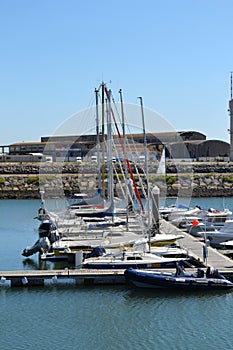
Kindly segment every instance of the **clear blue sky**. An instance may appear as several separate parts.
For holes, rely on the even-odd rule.
[[[41,136],[50,136],[60,124],[74,113],[88,107],[94,98],[94,90],[102,80],[112,82],[109,86],[115,95],[122,87],[125,103],[138,103],[137,97],[142,95],[145,106],[160,113],[178,130],[196,130],[205,133],[208,139],[217,139],[229,141],[229,115],[227,111],[230,94],[230,72],[233,68],[233,0],[117,0],[81,0],[0,0],[0,42],[1,48],[0,63],[0,112],[1,118],[0,145],[23,141],[39,141]]]

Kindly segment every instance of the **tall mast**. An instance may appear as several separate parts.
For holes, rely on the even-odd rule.
[[[146,183],[147,189],[147,199],[148,217],[148,231],[150,231],[151,226],[150,207],[150,197],[149,182],[148,163],[148,159],[147,144],[146,135],[145,124],[144,111],[142,97],[138,97],[140,101],[141,108],[142,122],[143,129],[144,145],[145,164]],[[150,246],[150,233],[149,235],[149,248]]]
[[[98,96],[99,92],[96,88],[95,90],[96,104],[96,128],[97,146],[97,155],[98,173],[98,193],[101,193],[102,195],[101,186],[101,179],[100,156],[100,143],[99,126],[99,117],[98,100]]]
[[[128,157],[126,157],[126,161],[127,165],[131,178],[133,182],[134,187],[136,195],[140,203],[143,212],[144,214],[144,207],[141,199],[140,194],[138,190],[136,182],[133,175],[132,169],[130,163],[128,159]],[[123,147],[122,136],[120,133],[117,123],[116,124],[116,119],[113,112],[112,108],[111,107],[111,112],[113,119],[118,135],[120,139],[121,147]],[[106,94],[108,97],[108,92],[106,88],[105,89]]]
[[[130,200],[128,184],[127,185],[128,175],[126,160],[126,142],[125,125],[124,110],[123,106],[122,89],[119,90],[119,91],[121,107],[122,125],[123,139],[123,152],[124,160],[125,176],[126,180],[125,185],[127,193],[126,213],[126,225],[128,230],[128,219],[129,209],[128,205],[129,205],[128,201]]]
[[[108,188],[109,200],[112,205],[113,199],[113,174],[112,155],[112,132],[111,113],[111,90],[108,90],[107,105],[107,152],[108,172]]]
[[[102,160],[101,164],[102,174],[102,194],[104,198],[105,196],[105,192],[104,175],[105,171],[104,169],[105,145],[105,129],[104,125],[105,119],[105,110],[104,106],[105,102],[104,97],[105,94],[104,93],[105,89],[104,82],[102,82],[102,117]]]

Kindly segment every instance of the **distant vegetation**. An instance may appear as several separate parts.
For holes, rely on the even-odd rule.
[[[5,179],[2,177],[0,177],[0,185],[4,185],[5,183]]]
[[[233,183],[233,175],[224,175],[222,179],[223,181],[224,182]]]
[[[32,176],[28,177],[27,182],[27,184],[31,185],[29,184],[39,185],[39,184],[43,185],[54,180],[55,179],[55,175],[53,174],[48,174],[48,175],[37,177],[39,176]]]
[[[27,184],[31,185],[29,184],[34,184],[39,185],[39,177],[35,176],[30,176],[32,177],[28,177],[27,182]]]

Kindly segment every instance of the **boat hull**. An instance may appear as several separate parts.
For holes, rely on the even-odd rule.
[[[224,242],[229,241],[233,239],[233,232],[228,233],[214,232],[206,232],[206,238],[211,242],[209,243],[213,246],[217,246]]]
[[[102,261],[98,262],[92,262],[88,263],[88,262],[84,263],[82,267],[84,268],[91,269],[131,269],[129,268],[136,269],[146,269],[167,268],[175,268],[176,266],[176,261],[166,262],[159,262],[155,263],[144,261],[146,262],[139,262],[135,261],[125,262],[124,261],[120,262],[110,262],[106,261],[100,262]],[[185,264],[185,261],[182,262]]]
[[[163,288],[168,289],[175,289],[198,290],[212,290],[233,289],[233,283],[226,279],[218,278],[205,278],[207,277],[200,278],[196,277],[193,275],[176,276],[171,273],[162,273],[150,271],[142,271],[131,269],[125,270],[125,277],[127,281],[132,283],[136,286],[142,288],[148,288],[159,289]]]

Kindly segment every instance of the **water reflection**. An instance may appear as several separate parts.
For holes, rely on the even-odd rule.
[[[55,262],[40,260],[38,257],[38,261],[34,261],[36,260],[29,258],[27,258],[22,260],[23,265],[26,269],[39,270],[58,270],[68,268],[70,269],[74,267],[66,261],[53,261]]]

